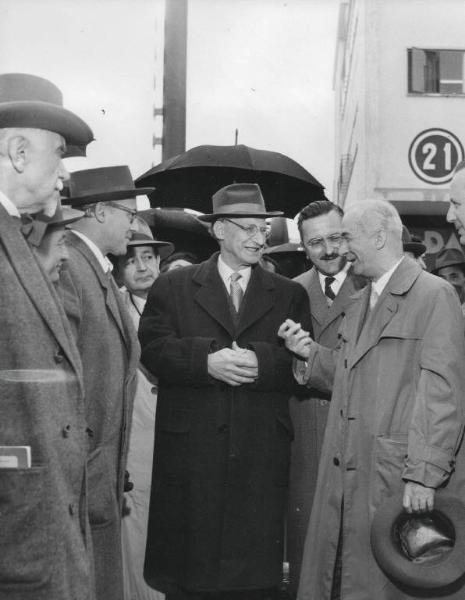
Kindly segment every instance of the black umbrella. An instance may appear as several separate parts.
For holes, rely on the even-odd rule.
[[[211,254],[219,249],[217,242],[208,232],[208,228],[199,221],[192,215],[181,210],[152,208],[147,210],[138,212],[138,216],[142,217],[154,231],[154,235],[158,239],[173,243],[177,252],[189,252],[193,253],[201,260],[207,259]]]
[[[305,205],[315,200],[324,198],[324,187],[307,171],[298,163],[285,155],[275,152],[251,148],[244,145],[230,146],[202,145],[166,160],[140,176],[136,181],[137,188],[149,186],[157,188],[149,195],[151,206],[178,207],[189,208],[209,214],[212,208],[211,197],[219,188],[232,183],[258,183],[262,189],[267,209],[271,211],[282,210],[286,216],[293,216]]]

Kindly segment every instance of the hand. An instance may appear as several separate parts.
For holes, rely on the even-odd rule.
[[[237,386],[247,383],[253,383],[258,376],[258,369],[256,355],[251,351],[244,349],[237,350],[228,348],[224,348],[208,356],[208,371],[209,375],[230,385]]]
[[[414,513],[418,513],[429,512],[433,510],[434,506],[435,489],[421,485],[415,482],[406,482],[404,489],[403,502],[403,507],[409,514]]]
[[[308,332],[301,328],[300,323],[295,323],[292,319],[287,319],[280,327],[277,335],[284,339],[287,349],[306,360],[309,356],[310,352],[310,347],[313,341]]]
[[[242,354],[242,356],[247,356],[248,358],[255,367],[257,367],[257,377],[258,375],[258,360],[256,354],[252,350],[245,348],[239,347],[237,343],[233,340],[232,347],[233,351],[234,351],[238,352]]]

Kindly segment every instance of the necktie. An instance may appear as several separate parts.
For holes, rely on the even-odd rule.
[[[331,284],[335,281],[335,277],[331,276],[327,276],[325,277],[324,288],[324,293],[326,297],[332,301],[335,299],[335,294],[331,287]]]
[[[232,302],[236,311],[239,312],[240,305],[244,294],[243,290],[239,283],[239,279],[243,276],[237,272],[233,272],[230,277],[230,294]]]

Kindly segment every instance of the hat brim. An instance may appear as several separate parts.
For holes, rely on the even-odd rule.
[[[264,253],[269,255],[276,254],[276,255],[281,254],[295,254],[304,255],[305,251],[300,243],[292,242],[289,242],[265,248]]]
[[[403,247],[404,251],[411,252],[417,257],[420,256],[426,252],[426,246],[420,242],[408,242],[403,244]]]
[[[41,129],[54,132],[62,135],[65,140],[69,145],[80,148],[82,152],[86,145],[94,140],[93,132],[90,128],[82,119],[72,112],[60,106],[45,102],[35,101],[16,101],[10,102],[0,103],[0,128],[26,128]]]
[[[74,197],[62,197],[62,205],[70,205],[74,207],[101,202],[105,202],[113,200],[121,200],[133,198],[139,195],[146,195],[154,191],[154,188],[130,188],[132,189],[109,191],[111,192],[105,192]]]
[[[268,218],[282,216],[284,213],[281,211],[276,211],[272,212],[259,212],[255,213],[251,212],[237,212],[215,213],[211,214],[199,215],[195,217],[201,221],[208,222],[213,222],[219,219],[226,218]]]
[[[436,274],[442,269],[448,267],[462,265],[460,266],[465,266],[465,261],[451,261],[453,262],[448,262],[433,269],[431,271],[432,274]]]
[[[175,250],[175,247],[173,243],[169,242],[154,240],[132,240],[127,243],[127,248],[131,247],[150,246],[158,249],[161,260],[164,260],[173,254]]]
[[[402,494],[398,494],[388,497],[375,514],[371,528],[371,545],[374,556],[379,566],[388,577],[397,582],[406,586],[424,589],[431,589],[444,588],[452,584],[465,574],[465,505],[460,499],[439,490],[435,496],[435,504],[433,514],[437,512],[441,513],[453,524],[455,531],[455,544],[451,551],[438,560],[425,560],[421,562],[412,562],[398,549],[393,532],[394,523],[402,514]]]

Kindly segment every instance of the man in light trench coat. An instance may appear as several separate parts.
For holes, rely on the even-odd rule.
[[[353,265],[354,272],[372,280],[348,311],[340,332],[339,349],[332,351],[315,343],[299,325],[287,320],[279,330],[289,349],[304,359],[295,363],[295,374],[298,380],[316,386],[334,384],[314,503],[308,530],[298,596],[298,600],[328,600],[334,598],[364,600],[399,600],[412,597],[386,577],[376,563],[370,548],[370,528],[374,513],[386,497],[395,493],[403,494],[403,506],[409,512],[429,510],[434,506],[436,488],[444,487],[459,497],[465,497],[464,458],[461,453],[456,456],[463,430],[463,391],[465,387],[465,347],[461,312],[456,293],[445,281],[423,271],[417,263],[402,255],[401,221],[392,204],[377,200],[351,206],[343,219],[344,240],[340,250]],[[441,597],[458,599],[465,597],[462,589]],[[433,589],[428,598],[436,597]]]

